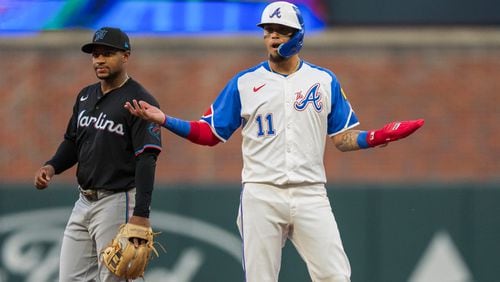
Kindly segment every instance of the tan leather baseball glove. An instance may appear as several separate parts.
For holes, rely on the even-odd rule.
[[[126,279],[135,279],[139,277],[143,277],[147,265],[152,256],[153,251],[158,257],[158,253],[153,244],[153,240],[154,234],[151,228],[128,223],[120,226],[119,232],[109,245],[101,252],[101,257],[105,266],[118,277]],[[134,238],[137,238],[136,243],[134,245]]]

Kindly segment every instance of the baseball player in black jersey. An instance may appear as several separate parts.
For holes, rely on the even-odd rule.
[[[131,47],[128,36],[118,28],[104,27],[95,32],[92,42],[81,47],[83,52],[92,54],[92,64],[99,82],[83,88],[77,96],[64,138],[53,157],[36,172],[34,183],[37,189],[45,189],[54,175],[59,174],[77,164],[77,179],[79,186],[80,195],[73,209],[65,230],[61,249],[59,281],[121,281],[101,264],[100,253],[117,233],[121,224],[128,223],[150,227],[149,217],[155,170],[157,157],[161,150],[160,126],[131,115],[122,105],[134,99],[147,101],[158,106],[156,99],[136,81],[128,76],[126,67],[130,56]]]

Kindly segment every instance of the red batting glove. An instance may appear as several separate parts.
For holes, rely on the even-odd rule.
[[[368,131],[366,138],[366,141],[369,147],[373,147],[381,145],[404,138],[408,136],[414,132],[424,124],[424,120],[422,119],[415,120],[403,121],[392,122],[386,125],[382,128],[377,130]]]

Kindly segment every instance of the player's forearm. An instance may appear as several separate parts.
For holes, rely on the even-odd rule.
[[[136,173],[135,177],[136,193],[136,203],[133,215],[136,216],[148,218],[149,217],[151,200],[154,184],[155,169],[156,169],[157,152],[145,151],[137,157]]]
[[[333,141],[335,145],[340,151],[344,152],[357,150],[361,149],[358,143],[358,138],[360,134],[363,131],[355,130],[349,130],[333,137]]]
[[[209,125],[207,123],[199,121],[187,121],[168,116],[165,116],[165,121],[163,124],[163,126],[172,132],[179,136],[187,139],[194,143],[201,145],[213,146],[219,143],[220,141],[211,130]]]
[[[161,125],[164,127],[180,137],[187,138],[191,129],[190,130],[190,125],[188,121],[169,116],[165,115],[165,119],[163,124]]]
[[[77,153],[76,144],[72,141],[65,139],[60,145],[52,159],[44,163],[50,165],[54,168],[55,174],[59,174],[64,171],[70,168],[77,163],[78,158]]]

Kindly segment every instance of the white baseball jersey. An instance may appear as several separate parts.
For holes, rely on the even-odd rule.
[[[210,124],[214,133],[224,142],[241,126],[243,139],[242,144],[243,163],[242,182],[268,183],[277,185],[307,183],[326,183],[326,178],[323,160],[326,137],[338,134],[359,124],[358,120],[350,104],[347,100],[335,75],[330,71],[303,61],[296,72],[287,76],[273,72],[267,61],[239,73],[231,79],[202,118],[206,122]]]

